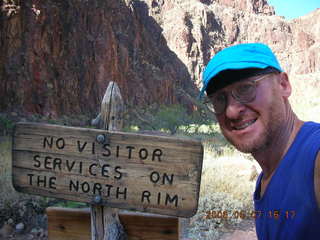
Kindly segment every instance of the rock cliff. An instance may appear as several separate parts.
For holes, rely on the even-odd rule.
[[[157,103],[191,102],[191,97],[196,95],[195,86],[201,87],[201,75],[204,67],[212,56],[224,47],[241,42],[263,42],[269,45],[276,53],[284,70],[288,72],[292,79],[310,78],[313,85],[318,85],[320,64],[320,13],[319,9],[303,17],[289,21],[280,16],[276,16],[273,7],[268,5],[266,0],[145,0],[75,1],[55,1],[45,2],[39,0],[21,1],[21,6],[9,11],[8,8],[2,11],[1,32],[1,49],[7,49],[0,54],[0,93],[1,99],[0,110],[18,106],[27,111],[42,114],[50,114],[55,115],[96,110],[109,80],[118,82],[127,104],[138,105]]]
[[[213,55],[222,48],[234,44],[244,42],[263,42],[269,45],[276,53],[284,69],[291,74],[305,74],[319,71],[320,63],[319,58],[320,30],[320,9],[308,15],[291,21],[286,20],[282,17],[276,16],[273,7],[268,5],[265,0],[239,0],[235,1],[225,0],[192,0],[186,1],[164,0],[147,0],[145,1],[149,6],[149,14],[154,17],[163,29],[163,34],[167,41],[169,46],[187,66],[191,75],[192,79],[200,85],[201,74],[204,66]]]
[[[168,47],[165,39],[161,33],[161,28],[153,18],[148,15],[148,6],[143,2],[128,3],[117,0],[100,1],[102,0],[84,1],[73,0],[43,1],[39,0],[23,1],[14,1],[6,0],[2,6],[0,31],[1,35],[0,74],[0,111],[12,110],[55,117],[64,114],[92,113],[99,110],[100,103],[109,81],[117,82],[126,103],[131,106],[145,105],[157,102],[169,104],[178,102],[184,102],[188,105],[189,94],[196,95],[196,89],[190,78],[186,67]]]

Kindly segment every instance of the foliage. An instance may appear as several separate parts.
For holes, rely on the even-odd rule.
[[[205,153],[203,165],[203,169],[201,179],[201,186],[199,202],[197,214],[191,218],[191,224],[189,232],[191,239],[210,239],[212,240],[221,239],[221,235],[229,229],[231,229],[242,221],[254,221],[253,212],[252,194],[254,190],[256,175],[252,178],[254,164],[248,156],[235,150],[229,152],[225,151],[222,157],[218,152],[205,148]]]
[[[159,110],[155,113],[155,117],[153,121],[153,125],[154,125],[156,129],[163,129],[170,132],[172,135],[176,133],[178,129],[181,125],[189,125],[192,121],[192,116],[188,115],[185,108],[184,109],[181,105],[175,104],[176,105],[166,106],[164,105],[160,106]]]
[[[310,73],[306,75],[295,75],[289,78],[291,82],[293,88],[291,97],[289,99],[294,111],[300,119],[306,121],[310,121],[320,122],[320,102],[319,98],[320,94],[320,75],[317,73]],[[307,83],[305,82],[307,78]]]
[[[201,128],[205,125],[208,132],[214,132],[215,130],[211,127],[214,122],[214,117],[207,112],[205,110],[203,107],[197,107],[194,111],[189,110],[181,104],[174,104],[170,105],[153,105],[143,109],[137,109],[131,108],[130,117],[126,119],[126,125],[130,126],[125,128],[128,130],[132,130],[137,129],[141,131],[145,130],[160,131],[166,132],[172,135],[179,133],[189,135],[190,133],[195,134],[199,133]]]
[[[8,118],[4,116],[0,116],[0,136],[1,134],[4,135],[8,135],[12,130],[14,126],[14,122]]]
[[[65,200],[61,200],[59,201],[53,206],[57,207],[74,208],[79,208],[88,207],[88,204],[80,202],[70,201]]]

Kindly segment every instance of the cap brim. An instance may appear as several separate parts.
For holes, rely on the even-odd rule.
[[[204,80],[205,84],[201,89],[198,98],[199,99],[203,96],[209,84],[210,80],[211,79],[218,75],[220,72],[230,70],[239,70],[251,68],[258,68],[263,69],[269,67],[270,65],[265,64],[258,62],[237,62],[231,63],[233,62],[229,62],[226,64],[221,64],[221,65],[217,67],[211,72],[206,73],[207,76],[210,76],[210,79],[206,79]]]

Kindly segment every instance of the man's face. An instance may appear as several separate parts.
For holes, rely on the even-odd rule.
[[[284,84],[281,84],[281,74],[270,74],[263,80],[257,83],[256,94],[255,99],[251,102],[243,104],[234,99],[230,92],[237,83],[232,84],[220,90],[227,93],[228,104],[224,112],[216,115],[221,130],[226,139],[242,152],[251,153],[264,149],[269,146],[277,135],[278,132],[281,132],[281,127],[285,122],[286,110],[285,101],[288,89],[284,89],[287,83],[290,85],[288,81]],[[291,94],[291,86],[290,89]]]

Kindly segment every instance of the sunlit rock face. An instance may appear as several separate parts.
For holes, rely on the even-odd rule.
[[[315,11],[306,16],[290,21],[285,20],[284,17],[276,16],[273,7],[268,5],[266,0],[239,0],[235,1],[225,0],[192,0],[186,1],[166,0],[144,0],[149,6],[149,12],[163,29],[163,33],[169,46],[187,66],[193,80],[200,86],[201,84],[201,74],[204,67],[212,56],[218,51],[227,46],[239,43],[248,42],[262,42],[268,44],[276,53],[284,69],[292,75],[297,74],[305,74],[317,72],[320,66],[319,56],[320,24],[320,10]]]

